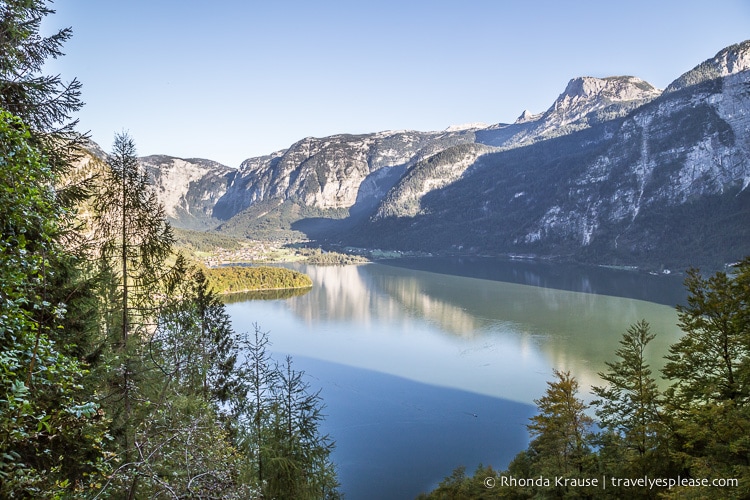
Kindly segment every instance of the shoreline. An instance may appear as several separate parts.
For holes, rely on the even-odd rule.
[[[232,291],[214,292],[218,295],[229,295],[241,293],[259,292],[266,291],[292,290],[297,290],[309,288],[313,288],[313,284],[308,286],[286,287],[264,288],[247,289]]]

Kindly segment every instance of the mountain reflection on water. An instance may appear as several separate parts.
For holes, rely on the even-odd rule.
[[[443,271],[462,266],[465,272],[497,277],[512,276],[516,283],[401,267],[411,263],[402,261],[352,266],[312,266],[296,264],[290,266],[309,275],[315,286],[305,294],[263,304],[256,301],[230,304],[234,318],[247,318],[244,323],[258,322],[263,329],[270,330],[273,349],[409,378],[421,382],[446,386],[529,403],[540,394],[535,378],[550,379],[552,368],[572,370],[584,386],[601,383],[596,373],[606,369],[605,361],[612,359],[622,334],[634,322],[646,318],[657,335],[649,351],[649,361],[654,368],[662,367],[662,357],[679,334],[674,307],[626,296],[660,296],[664,303],[684,296],[678,278],[594,269],[584,276],[572,269],[529,263],[501,263],[495,260],[441,261],[426,259],[411,262],[415,268],[433,266]],[[519,372],[531,380],[536,390],[527,393],[526,386],[510,394],[495,381],[510,377],[517,380]],[[563,285],[591,290],[616,290],[620,296],[595,294],[562,289]],[[559,286],[553,287],[519,284],[520,280]]]
[[[481,462],[502,469],[529,442],[525,425],[534,411],[533,400],[542,396],[554,369],[570,370],[580,381],[582,398],[590,400],[589,386],[603,384],[596,373],[606,370],[605,362],[613,359],[622,334],[632,323],[646,318],[657,336],[648,349],[648,360],[656,374],[669,345],[679,337],[676,312],[670,305],[684,297],[678,278],[597,269],[557,268],[531,263],[510,263],[493,260],[424,260],[323,267],[297,264],[287,266],[308,274],[315,284],[307,293],[271,300],[247,300],[226,305],[236,331],[251,330],[254,322],[268,333],[275,359],[291,353],[298,369],[305,370],[314,389],[321,389],[328,416],[323,427],[338,443],[333,455],[345,495],[356,499],[411,498],[430,489],[462,463],[470,473]]]
[[[225,304],[244,302],[252,300],[273,300],[286,299],[297,296],[303,295],[310,292],[312,288],[308,287],[306,288],[278,289],[260,290],[231,293],[222,295],[222,299]]]
[[[667,270],[662,273],[648,273],[634,269],[605,267],[576,264],[564,264],[524,259],[512,259],[473,257],[435,257],[433,258],[408,258],[384,260],[382,263],[392,266],[460,276],[470,277],[592,294],[609,295],[642,300],[672,306],[685,303],[687,295],[682,283],[684,276]]]

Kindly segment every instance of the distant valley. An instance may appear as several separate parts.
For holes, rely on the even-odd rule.
[[[396,131],[302,139],[287,149],[245,160],[237,169],[208,160],[150,156],[139,159],[152,178],[158,196],[174,226],[249,238],[286,240],[309,239],[326,246],[375,248],[430,253],[482,255],[516,255],[662,270],[696,266],[719,268],[750,253],[750,40],[724,49],[661,90],[636,77],[574,78],[547,111],[537,114],[525,112],[512,124],[458,126],[436,132]]]

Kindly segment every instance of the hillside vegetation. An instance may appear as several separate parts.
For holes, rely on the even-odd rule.
[[[308,276],[300,272],[284,268],[265,266],[258,267],[240,266],[210,268],[205,271],[209,284],[215,293],[223,294],[264,290],[273,290],[307,288],[312,287],[313,283]]]
[[[175,235],[149,176],[139,165],[134,141],[125,133],[116,134],[111,154],[82,152],[88,141],[75,132],[73,114],[81,108],[80,83],[42,74],[46,58],[62,56],[61,45],[72,35],[69,28],[41,36],[42,18],[54,12],[45,0],[0,1],[0,331],[0,499],[144,499],[148,498],[295,499],[339,498],[335,467],[331,461],[332,439],[320,432],[323,403],[288,357],[277,362],[268,351],[269,339],[256,323],[249,332],[235,332],[223,302],[213,293],[203,270],[177,249]],[[308,282],[289,270],[260,271],[260,286],[299,286]],[[196,249],[232,242],[207,235],[195,244]]]

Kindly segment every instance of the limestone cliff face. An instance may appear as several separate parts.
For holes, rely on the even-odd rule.
[[[750,252],[750,112],[750,73],[747,63],[750,44],[743,43],[721,52],[718,56],[683,76],[663,94],[635,79],[600,81],[589,79],[574,79],[552,108],[535,120],[527,115],[503,129],[517,131],[502,137],[498,126],[493,129],[496,149],[481,156],[454,182],[421,196],[418,210],[402,213],[382,205],[377,214],[398,216],[410,213],[414,218],[408,227],[415,237],[407,239],[402,231],[398,239],[420,249],[415,240],[429,241],[432,248],[521,253],[605,255],[631,261],[672,252],[687,261],[690,252],[726,256],[727,261]],[[378,236],[404,230],[397,217],[375,219]],[[627,113],[615,112],[608,119],[599,119],[612,102]],[[401,185],[396,185],[383,203],[396,203]],[[494,138],[477,131],[478,139]]]
[[[395,248],[446,249],[471,248],[479,252],[565,253],[573,256],[589,249],[620,256],[652,251],[677,235],[687,241],[699,239],[686,219],[721,238],[720,216],[732,222],[737,249],[744,248],[750,253],[750,224],[742,222],[750,180],[750,41],[731,46],[678,78],[663,92],[637,77],[574,78],[546,112],[536,114],[526,111],[512,124],[456,126],[440,132],[396,131],[302,139],[288,149],[249,159],[234,169],[206,160],[188,160],[162,156],[140,159],[152,176],[157,193],[175,224],[202,228],[217,227],[249,236],[257,229],[285,221],[288,226],[307,218],[318,228],[317,238],[333,226],[320,223],[327,217],[350,217],[345,233],[340,225],[335,237],[344,243]]]
[[[360,135],[340,135],[323,138],[306,138],[296,143],[286,150],[262,157],[249,159],[241,164],[238,174],[229,187],[226,194],[215,207],[215,214],[221,218],[228,218],[255,203],[271,200],[289,200],[322,210],[351,208],[358,203],[377,203],[405,170],[419,161],[455,144],[473,142],[474,138],[472,131],[436,132],[397,131]]]
[[[632,112],[618,127],[603,153],[596,155],[581,173],[567,181],[570,190],[552,204],[524,237],[525,242],[536,241],[552,234],[576,237],[582,246],[588,245],[603,225],[621,225],[626,233],[626,226],[636,220],[643,211],[655,211],[709,196],[722,194],[733,189],[743,192],[750,183],[750,85],[749,44],[740,53],[723,51],[709,66],[722,76],[717,79],[682,77],[660,98]],[[697,82],[691,85],[684,84],[689,80]]]
[[[139,158],[140,165],[149,175],[160,203],[164,206],[167,217],[178,226],[196,229],[206,229],[216,225],[213,215],[215,205],[226,193],[228,187],[236,174],[236,170],[210,160],[200,159],[185,159],[162,155],[156,155]]]

